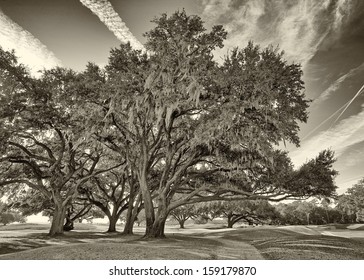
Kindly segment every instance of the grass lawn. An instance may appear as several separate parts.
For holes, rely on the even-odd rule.
[[[316,234],[303,234],[283,228],[262,227],[254,228],[238,229],[237,231],[224,234],[224,238],[242,242],[247,242],[257,248],[264,258],[274,260],[283,259],[304,260],[302,259],[315,260],[342,260],[360,259],[364,261],[364,238],[353,239],[333,236],[321,235],[319,230]]]
[[[250,228],[225,229],[220,225],[195,225],[189,224],[187,228],[182,230],[171,226],[167,228],[167,238],[160,240],[142,240],[143,228],[136,228],[137,235],[126,236],[119,233],[113,234],[104,233],[106,226],[83,224],[77,224],[75,231],[68,232],[62,237],[52,238],[47,235],[49,225],[24,224],[0,227],[0,259],[142,259],[273,259],[309,259],[313,260],[320,259],[364,259],[364,238],[347,238],[325,235],[328,231],[353,232],[363,231],[364,237],[364,227],[357,226],[351,230],[341,226],[333,225],[322,227],[306,227],[302,226],[280,227],[267,226]]]

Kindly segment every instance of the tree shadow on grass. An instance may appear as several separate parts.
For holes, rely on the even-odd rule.
[[[76,231],[72,232],[67,232],[63,235],[53,236],[55,237],[50,236],[46,233],[32,233],[21,236],[11,236],[11,235],[0,238],[0,255],[22,251],[37,248],[56,245],[78,244],[87,243],[99,243],[106,242],[110,243],[117,242],[128,242],[132,240],[138,239],[141,237],[137,235],[125,235],[119,232],[113,233],[107,233],[87,231]]]

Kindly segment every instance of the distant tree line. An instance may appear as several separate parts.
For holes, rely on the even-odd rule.
[[[362,208],[358,211],[347,211],[341,207],[341,196],[336,202],[334,201],[330,204],[326,198],[321,201],[316,199],[309,201],[296,201],[289,203],[281,203],[273,205],[266,201],[258,200],[251,201],[247,200],[243,201],[225,202],[212,202],[193,205],[189,205],[180,207],[171,211],[170,217],[178,222],[181,228],[185,228],[185,222],[190,220],[198,224],[212,221],[217,218],[222,218],[226,223],[226,227],[231,228],[236,224],[255,225],[320,225],[336,223],[340,223],[345,224],[350,223],[363,222],[360,215],[364,208]]]

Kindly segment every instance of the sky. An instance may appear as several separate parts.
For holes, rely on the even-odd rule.
[[[307,98],[312,100],[310,105],[308,122],[300,125],[301,147],[289,145],[283,148],[287,149],[296,168],[322,151],[329,148],[335,151],[337,161],[333,167],[340,172],[336,179],[339,195],[364,176],[364,91],[362,87],[364,83],[364,1],[360,0],[132,0],[0,0],[0,45],[6,49],[15,49],[20,61],[28,66],[36,76],[39,69],[61,66],[83,70],[87,62],[92,61],[102,66],[106,64],[110,49],[128,41],[137,49],[143,49],[144,38],[143,34],[153,28],[152,19],[164,13],[170,14],[177,10],[185,9],[188,14],[200,15],[208,29],[217,24],[222,24],[229,33],[223,49],[214,53],[217,60],[225,55],[234,47],[243,47],[251,40],[263,48],[270,45],[277,46],[285,52],[285,57],[289,63],[300,63],[304,72],[305,92]]]

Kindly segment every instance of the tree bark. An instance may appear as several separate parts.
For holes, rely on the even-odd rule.
[[[66,222],[63,227],[63,230],[66,231],[70,231],[74,229],[74,221],[70,219],[69,220],[66,216]]]
[[[135,196],[131,196],[129,201],[128,204],[128,208],[126,216],[126,219],[124,228],[123,233],[126,234],[130,235],[133,234],[133,229],[136,217],[137,217],[140,211],[139,210],[140,205],[141,201],[141,194],[139,193],[136,200],[135,200]],[[136,202],[134,207],[134,201],[137,201]]]
[[[146,232],[144,236],[144,238],[148,239],[149,238],[165,238],[165,232],[164,234],[165,227],[166,217],[157,217],[155,220],[155,221],[148,231],[147,229]]]
[[[167,200],[165,196],[165,194],[161,193],[158,198],[158,208],[157,212],[154,217],[154,221],[150,228],[146,228],[145,238],[165,238],[164,229],[165,229],[165,225],[169,212],[167,205]]]
[[[155,216],[153,202],[147,183],[146,179],[146,175],[143,171],[139,179],[140,187],[142,192],[142,196],[144,201],[144,206],[146,225],[146,229],[145,236],[146,238],[153,237],[155,234],[155,230],[154,225],[156,221]]]
[[[131,212],[131,216],[130,217],[126,219],[126,223],[125,224],[123,233],[126,234],[133,234],[133,230],[137,217],[140,212],[141,208],[140,207],[141,197],[139,197],[136,204],[133,208]],[[138,226],[140,225],[140,221],[138,219]]]
[[[235,224],[233,217],[234,216],[230,213],[228,213],[227,216],[228,225],[226,226],[229,228],[233,228],[234,222]]]
[[[234,222],[232,221],[233,220],[228,218],[228,223],[227,227],[229,228],[233,228]]]
[[[185,220],[180,220],[178,221],[181,229],[184,229]]]
[[[55,209],[53,213],[53,215],[51,227],[49,233],[50,236],[62,235],[64,231],[63,227],[66,214],[66,207],[61,203],[63,202],[56,202],[55,205]]]
[[[110,215],[112,216],[108,216],[109,222],[109,226],[107,232],[111,233],[112,232],[116,232],[116,225],[119,217],[116,215]]]

